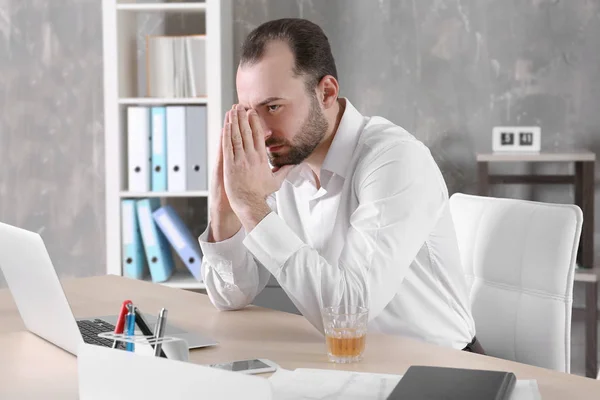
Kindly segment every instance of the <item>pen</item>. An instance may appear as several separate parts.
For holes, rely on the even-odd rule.
[[[140,329],[143,335],[148,336],[148,340],[149,340],[151,345],[155,350],[156,343],[152,343],[155,338],[152,331],[139,308],[140,307],[135,307],[135,313],[136,323]],[[166,358],[165,352],[161,348],[160,352],[160,356]]]
[[[125,323],[126,315],[128,311],[128,304],[132,304],[132,300],[125,300],[122,304],[121,308],[115,327],[114,333],[117,334],[122,334],[124,331],[124,327]],[[119,342],[116,338],[113,343],[112,348],[115,349],[118,347]]]
[[[127,305],[129,311],[126,317],[126,331],[125,333],[128,337],[128,339],[132,340],[130,337],[134,335],[135,329],[135,307],[132,303]],[[133,342],[126,342],[126,350],[134,353],[135,347]]]
[[[162,344],[160,341],[163,337],[166,324],[167,310],[164,308],[162,308],[159,314],[157,322],[155,329],[154,335],[157,340],[155,349],[154,356],[159,356],[162,351]]]

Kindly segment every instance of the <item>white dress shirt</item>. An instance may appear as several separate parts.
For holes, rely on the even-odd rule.
[[[347,303],[365,305],[369,308],[369,331],[408,336],[461,350],[474,337],[475,331],[453,223],[448,206],[448,191],[442,176],[427,147],[406,131],[383,118],[362,116],[347,99],[339,99],[346,104],[344,113],[321,169],[321,187],[317,188],[313,173],[304,162],[289,173],[281,188],[267,200],[272,210],[250,233],[242,229],[230,239],[215,243],[207,242],[209,228],[198,238],[203,254],[202,272],[209,298],[219,310],[243,309],[265,287],[272,274],[301,313],[322,333],[323,327],[320,311],[322,307]]]

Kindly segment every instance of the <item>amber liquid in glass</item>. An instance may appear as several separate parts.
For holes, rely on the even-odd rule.
[[[356,357],[361,355],[365,349],[366,339],[366,333],[348,332],[348,329],[344,329],[341,335],[334,331],[334,335],[326,334],[326,340],[328,351],[330,354],[336,357]]]

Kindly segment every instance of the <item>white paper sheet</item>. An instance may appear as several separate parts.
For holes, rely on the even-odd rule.
[[[181,400],[197,400],[201,399],[220,400],[240,399],[249,400],[272,400],[272,388],[266,379],[175,360],[145,355],[83,343],[78,349],[78,374],[79,396],[80,400],[131,399],[158,400],[174,399]]]
[[[364,399],[375,400],[385,400],[402,376],[398,375],[378,374],[343,371],[338,371],[314,369],[297,369],[293,371],[280,369],[269,378],[273,389],[273,400],[360,400]],[[518,380],[510,400],[542,400],[536,380]]]

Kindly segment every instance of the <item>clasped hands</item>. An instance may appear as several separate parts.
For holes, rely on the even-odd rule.
[[[256,111],[252,109],[246,110],[240,105],[235,105],[226,114],[220,142],[220,151],[217,157],[217,163],[211,188],[211,213],[217,213],[222,220],[233,218],[235,214],[248,233],[271,211],[266,201],[269,195],[279,190],[284,178],[293,166],[286,166],[271,169],[268,160],[265,144],[265,133],[259,117]]]

